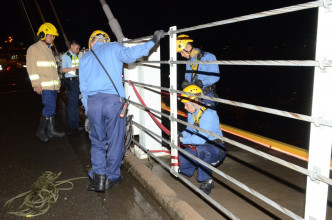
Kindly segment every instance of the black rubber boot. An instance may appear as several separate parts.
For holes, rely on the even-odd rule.
[[[88,187],[88,191],[103,192],[105,192],[105,185],[106,179],[106,175],[101,175],[94,173],[94,176],[92,181]]]
[[[44,142],[48,142],[49,141],[49,137],[46,134],[46,129],[48,121],[46,117],[42,116],[40,121],[36,135],[40,141]]]
[[[110,189],[114,186],[122,183],[122,176],[119,177],[119,178],[113,181],[108,179],[108,177],[105,184],[105,188],[106,190]]]
[[[211,191],[214,187],[214,182],[212,178],[210,178],[202,182],[201,183],[200,188],[205,194],[209,195],[211,192]]]
[[[55,116],[53,116],[49,118],[47,126],[47,135],[49,138],[56,137],[64,137],[65,135],[65,133],[63,132],[59,132],[55,130]]]

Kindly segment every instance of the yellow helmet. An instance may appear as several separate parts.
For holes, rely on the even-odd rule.
[[[186,48],[187,43],[192,42],[193,42],[192,38],[191,40],[190,37],[187,35],[182,34],[178,36],[177,39],[177,52],[183,51],[182,50]]]
[[[195,85],[190,85],[186,87],[183,90],[183,92],[191,93],[195,95],[204,95],[202,89],[199,87]],[[189,96],[186,94],[181,94],[182,99],[181,102],[184,103],[191,102],[197,97],[193,96]]]
[[[103,40],[108,43],[109,41],[110,43],[110,38],[108,34],[105,32],[101,30],[95,30],[91,35],[89,39],[89,44],[88,42],[89,50],[91,50],[91,45],[90,45],[92,41],[95,37],[97,37],[101,39],[105,39]]]
[[[57,30],[53,24],[49,23],[45,22],[47,23],[44,23],[40,26],[38,30],[37,35],[41,40],[45,40],[47,34],[48,35],[59,36],[59,34]]]

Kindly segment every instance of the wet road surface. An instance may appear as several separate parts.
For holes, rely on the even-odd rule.
[[[24,69],[20,69],[9,72],[0,72],[0,97],[1,109],[0,120],[1,124],[0,133],[0,184],[1,188],[0,195],[1,209],[6,201],[18,195],[31,189],[31,185],[46,171],[50,171],[54,173],[63,172],[58,180],[65,180],[78,177],[87,177],[87,172],[90,165],[89,155],[90,147],[90,142],[86,133],[70,133],[66,125],[66,116],[65,101],[59,97],[57,106],[56,125],[58,131],[66,131],[67,135],[63,138],[54,138],[48,143],[42,143],[35,136],[42,108],[40,96],[33,92]],[[170,219],[166,213],[159,205],[131,175],[123,166],[122,173],[124,180],[121,185],[117,185],[105,193],[88,192],[86,188],[90,180],[86,179],[74,180],[74,189],[67,191],[59,191],[58,201],[54,203],[46,214],[34,218],[37,219],[78,219],[82,220],[103,219]],[[7,214],[3,209],[0,214],[0,219],[21,219],[23,218]],[[13,207],[18,207],[19,203],[15,203]]]

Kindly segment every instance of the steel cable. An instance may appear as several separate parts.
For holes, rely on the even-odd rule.
[[[224,207],[212,198],[206,194],[204,193],[197,187],[188,180],[178,173],[173,173],[171,168],[147,149],[136,141],[134,140],[133,139],[133,143],[139,147],[146,152],[149,157],[151,157],[161,164],[161,165],[172,173],[198,193],[225,214],[232,219],[240,219],[237,217]]]
[[[131,101],[130,100],[130,104],[132,104],[136,106],[137,107],[149,110],[169,119],[169,120],[177,122],[208,134],[219,139],[238,147],[242,149],[262,157],[276,163],[289,168],[293,170],[315,179],[323,182],[327,184],[332,185],[332,179],[329,178],[323,175],[317,174],[313,172],[299,166],[291,163],[284,160],[258,150],[254,149],[249,146],[240,143],[225,137],[218,135],[196,126],[188,123],[181,120],[168,115],[164,113],[160,112],[148,107],[143,106],[135,102]]]
[[[327,67],[332,67],[332,61],[326,60],[322,61],[310,60],[232,60],[200,61],[174,61],[170,60],[168,61],[140,61],[136,63],[141,64],[153,63],[168,64],[170,65],[175,64],[205,64],[210,65],[208,64],[229,65],[244,65],[249,66],[247,65],[256,66],[287,66],[308,67],[318,67],[322,68]]]
[[[185,94],[190,96],[194,96],[198,98],[201,98],[213,101],[244,108],[253,110],[272,114],[290,118],[305,121],[312,123],[313,123],[317,126],[323,125],[326,126],[332,127],[332,122],[331,120],[327,120],[320,117],[314,117],[301,114],[274,109],[261,106],[258,106],[250,104],[233,101],[224,99],[211,97],[202,95],[201,96],[197,96],[193,94],[184,92],[179,90],[169,89],[171,88],[162,87],[131,81],[134,84],[142,87],[143,86],[160,89],[172,93]],[[124,82],[128,82],[128,80],[124,80]]]
[[[227,19],[195,26],[176,30],[177,31],[169,31],[169,33],[165,33],[164,35],[169,35],[181,33],[196,30],[212,27],[224,25],[233,23],[261,18],[276,15],[303,10],[313,8],[324,6],[324,1],[315,1],[311,2],[285,7],[277,9],[269,10],[257,13],[241,16],[229,19]],[[149,36],[123,41],[123,43],[134,43],[138,42],[145,41],[153,37],[153,35]],[[331,5],[331,1],[330,0],[327,4],[327,5]]]
[[[214,167],[200,159],[192,154],[173,144],[173,143],[157,134],[143,126],[134,121],[133,120],[133,124],[139,128],[152,135],[159,138],[171,146],[171,147],[176,149],[184,154],[189,157],[195,160],[203,165],[207,167],[222,177],[226,179],[252,195],[263,201],[283,213],[289,216],[294,219],[301,220],[303,220],[303,218],[297,215],[291,211],[284,207],[278,204],[272,200],[263,195],[232,177],[226,174],[220,170]]]

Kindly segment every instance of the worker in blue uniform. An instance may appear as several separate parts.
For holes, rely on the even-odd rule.
[[[80,44],[74,40],[70,42],[70,47],[68,51],[62,55],[62,67],[61,71],[65,78],[66,93],[68,101],[67,108],[68,126],[71,131],[83,131],[83,127],[80,125],[80,121],[78,108],[79,100],[79,78],[78,74],[79,62],[78,54],[80,49]]]
[[[189,85],[196,85],[200,87],[205,95],[211,97],[216,97],[216,83],[220,80],[220,75],[219,66],[216,64],[186,64],[185,80],[182,83],[182,89]],[[191,39],[188,35],[182,34],[177,37],[177,52],[183,57],[191,61],[216,61],[216,56],[213,54],[199,49],[194,47],[193,43],[193,39]],[[204,99],[204,104],[209,107],[215,107],[216,103],[210,100]]]
[[[184,150],[197,157],[210,165],[217,166],[222,163],[226,155],[226,149],[223,141],[203,132],[187,126],[183,132],[179,134],[179,141],[186,147]],[[183,93],[181,101],[188,112],[188,118],[187,120],[189,124],[195,125],[203,129],[214,133],[221,136],[223,135],[220,126],[219,118],[215,110],[202,106],[200,99],[193,96],[189,96]],[[214,187],[214,182],[212,178],[212,172],[210,169],[182,153],[181,152],[179,158],[180,164],[179,168],[181,173],[189,177],[193,175],[196,169],[198,170],[197,177],[197,181],[201,183],[200,188],[204,193],[209,194]],[[189,85],[182,91],[198,95],[204,95],[200,87],[193,85]]]
[[[122,182],[122,178],[120,174],[120,168],[124,153],[124,140],[126,121],[126,117],[120,117],[121,107],[125,97],[125,93],[122,81],[123,63],[130,63],[135,62],[138,58],[148,55],[150,50],[159,42],[160,38],[164,35],[164,31],[156,31],[151,39],[146,43],[131,47],[125,47],[116,42],[111,42],[108,34],[100,30],[96,30],[91,35],[89,39],[89,47],[90,51],[83,55],[79,63],[80,77],[80,88],[82,97],[82,101],[90,123],[90,132],[89,137],[91,141],[91,159],[92,169],[88,172],[92,181],[88,187],[89,191],[103,192]]]

